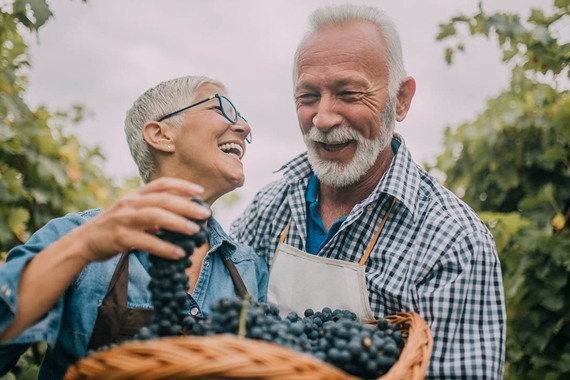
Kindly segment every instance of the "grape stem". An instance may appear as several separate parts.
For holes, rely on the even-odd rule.
[[[238,333],[238,337],[241,338],[245,338],[246,332],[246,323],[247,311],[250,304],[251,296],[248,292],[244,297],[244,301],[241,309],[240,316]]]

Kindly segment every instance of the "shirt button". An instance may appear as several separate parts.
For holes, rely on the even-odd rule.
[[[372,205],[368,205],[366,208],[367,211],[370,212],[373,210],[373,206]]]
[[[198,314],[199,310],[197,307],[195,307],[191,309],[191,312],[190,310],[191,315],[196,316]]]
[[[210,264],[209,261],[206,261],[205,264],[207,266],[211,265]]]
[[[9,297],[11,294],[11,290],[9,286],[7,285],[2,285],[2,286],[0,290],[4,296]]]

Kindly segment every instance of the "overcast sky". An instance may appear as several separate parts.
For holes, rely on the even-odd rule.
[[[32,67],[27,98],[32,105],[45,104],[50,110],[63,109],[75,103],[83,104],[92,116],[79,126],[67,131],[79,136],[82,142],[90,147],[99,146],[107,158],[104,169],[109,176],[118,179],[138,174],[128,150],[123,130],[125,112],[142,92],[164,80],[186,75],[206,75],[226,83],[233,102],[252,127],[254,140],[244,159],[246,185],[237,191],[241,200],[232,207],[216,207],[216,214],[225,227],[239,214],[261,186],[276,178],[272,172],[304,149],[293,104],[291,71],[293,54],[305,28],[307,18],[311,11],[321,6],[342,3],[346,1],[304,0],[119,0],[92,0],[85,4],[79,1],[59,0],[50,2],[55,16],[40,32],[39,39],[31,42]],[[460,13],[471,15],[477,11],[478,0],[423,0],[406,1],[370,0],[353,3],[378,6],[391,16],[399,28],[407,72],[416,79],[417,89],[408,117],[395,128],[403,137],[417,162],[432,161],[440,151],[444,128],[470,120],[485,107],[485,100],[507,86],[509,71],[501,62],[496,42],[480,38],[467,40],[467,53],[457,56],[454,66],[446,66],[443,55],[446,44],[435,41],[437,25]],[[482,7],[487,11],[515,11],[527,18],[531,7],[552,8],[552,0],[485,0]]]

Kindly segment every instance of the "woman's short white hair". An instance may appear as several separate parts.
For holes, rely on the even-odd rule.
[[[398,32],[396,27],[392,20],[382,11],[374,7],[345,4],[337,6],[327,6],[316,9],[309,17],[309,26],[303,38],[298,45],[294,58],[293,77],[294,83],[297,79],[298,75],[298,61],[300,53],[307,40],[322,27],[329,26],[339,26],[358,21],[369,21],[375,24],[386,45],[387,60],[387,64],[389,72],[389,96],[397,96],[400,85],[407,75],[404,67],[402,49]]]
[[[143,138],[142,130],[144,125],[150,121],[156,121],[161,117],[196,102],[195,93],[198,88],[207,83],[216,85],[226,92],[225,86],[218,81],[204,76],[186,76],[162,82],[146,91],[134,102],[132,107],[127,111],[124,128],[131,154],[138,168],[141,177],[144,183],[149,182],[151,175],[156,168],[156,162],[152,153],[151,148]],[[182,124],[184,111],[163,121],[175,126]]]

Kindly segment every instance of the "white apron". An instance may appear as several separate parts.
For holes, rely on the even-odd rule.
[[[321,257],[307,253],[284,243],[290,224],[285,228],[282,234],[272,262],[269,279],[267,301],[276,305],[283,317],[293,311],[303,318],[305,309],[311,308],[315,311],[321,311],[325,306],[332,309],[349,310],[355,313],[362,323],[376,321],[370,307],[365,274],[365,264],[396,201],[395,198],[358,264],[336,259]]]

